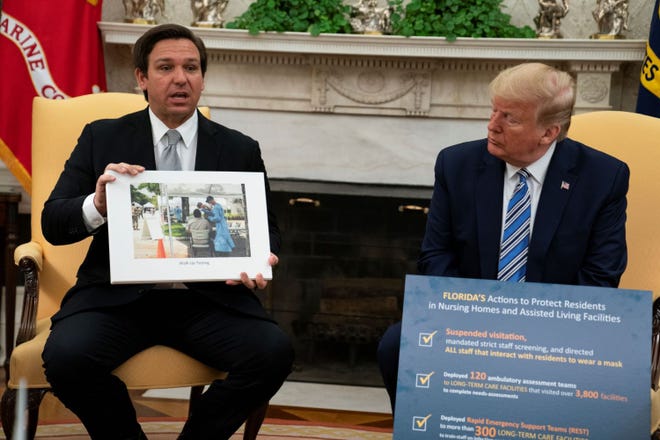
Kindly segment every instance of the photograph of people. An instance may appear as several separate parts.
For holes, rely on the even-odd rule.
[[[214,251],[217,253],[229,253],[234,249],[235,245],[230,233],[229,230],[222,206],[215,201],[214,197],[209,195],[206,199],[206,203],[210,204],[210,208],[205,208],[206,219],[215,224]]]

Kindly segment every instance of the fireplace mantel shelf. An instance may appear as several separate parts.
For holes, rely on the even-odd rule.
[[[196,34],[203,39],[209,50],[219,50],[315,54],[353,56],[444,59],[533,60],[626,62],[644,60],[646,40],[550,39],[460,38],[453,42],[437,37],[413,37],[336,34],[324,34],[314,37],[307,33],[290,32],[278,33],[271,32],[251,35],[246,30],[194,28]],[[152,26],[113,22],[99,22],[105,43],[133,45],[138,37]]]

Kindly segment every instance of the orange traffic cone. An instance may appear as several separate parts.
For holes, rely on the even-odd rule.
[[[166,258],[165,250],[164,246],[163,239],[159,239],[158,242],[157,249],[157,253],[156,258]]]

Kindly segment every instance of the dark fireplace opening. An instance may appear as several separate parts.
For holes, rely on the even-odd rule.
[[[425,225],[430,189],[415,191],[412,197],[387,188],[370,189],[370,194],[342,194],[316,191],[309,191],[275,190],[272,194],[274,207],[282,233],[283,243],[278,265],[265,302],[274,317],[292,338],[296,351],[296,362],[290,380],[370,386],[382,386],[376,360],[376,347],[381,335],[390,324],[400,320],[405,274],[417,273],[416,264]]]

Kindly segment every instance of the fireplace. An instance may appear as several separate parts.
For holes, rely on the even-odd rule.
[[[377,341],[389,324],[400,320],[405,274],[416,272],[416,262],[426,221],[426,209],[430,196],[429,189],[421,189],[410,194],[398,194],[395,188],[350,186],[352,193],[333,193],[334,183],[321,187],[312,183],[298,186],[313,187],[309,190],[274,190],[272,196],[283,238],[280,260],[265,302],[275,318],[292,338],[296,349],[297,359],[291,380],[373,386],[382,385],[376,362]]]

